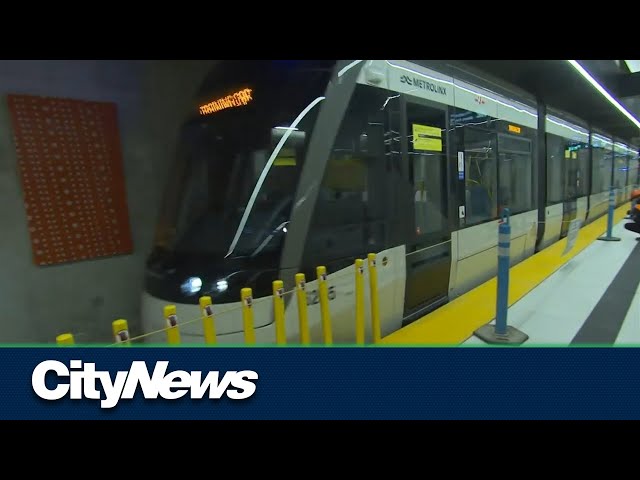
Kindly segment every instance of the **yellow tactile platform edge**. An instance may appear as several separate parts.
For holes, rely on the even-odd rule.
[[[497,280],[495,277],[407,326],[383,338],[379,344],[386,345],[458,345],[470,337],[477,328],[490,322],[495,318],[495,305]],[[580,229],[574,248],[567,255],[562,256],[568,239],[564,238],[511,268],[510,275],[509,308],[607,231],[607,214],[590,224]],[[625,204],[616,209],[614,216],[614,225],[624,218],[629,207]]]

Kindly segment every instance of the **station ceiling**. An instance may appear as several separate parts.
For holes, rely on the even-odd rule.
[[[568,113],[584,120],[594,128],[612,134],[617,140],[640,145],[640,129],[611,103],[573,67],[565,60],[465,60],[460,63],[504,81],[508,82],[538,98],[550,107]],[[640,120],[640,72],[634,72],[633,61],[617,60],[577,60],[581,65],[615,98],[634,116]]]

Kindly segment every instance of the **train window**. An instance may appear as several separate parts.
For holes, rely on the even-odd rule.
[[[588,144],[584,143],[580,143],[578,144],[574,144],[574,148],[576,148],[577,161],[575,166],[576,170],[576,178],[575,185],[577,198],[588,196],[589,156],[589,151]],[[572,164],[573,162],[573,152],[572,155]]]
[[[390,115],[399,111],[398,95],[380,88],[357,85],[339,129],[322,179],[305,249],[304,262],[307,267],[323,263],[329,266],[345,259],[350,259],[387,248],[390,231],[391,202],[392,193],[391,156],[399,154],[399,135],[397,127],[393,129],[390,124]]]
[[[612,146],[611,143],[606,143],[592,138],[592,153],[593,157],[592,172],[592,186],[591,193],[594,194],[601,193],[609,190],[611,183],[612,162],[613,158]]]
[[[640,175],[639,166],[639,161],[638,154],[634,152],[631,152],[629,158],[629,166],[628,179],[627,184],[631,186],[637,186],[639,181],[639,173]]]
[[[465,223],[469,226],[496,219],[497,213],[497,157],[495,124],[497,120],[495,118],[458,108],[455,108],[450,118],[451,128],[456,146],[455,152],[463,152],[465,165],[464,177],[465,189]]]
[[[419,100],[413,100],[407,103],[407,122],[409,173],[413,189],[414,225],[416,237],[437,234],[448,229],[448,221],[446,195],[447,134],[446,129],[446,109],[434,107],[412,102]]]
[[[465,168],[465,187],[466,221],[467,225],[471,225],[494,219],[497,214],[497,161],[496,156],[495,133],[491,131],[472,127],[465,127],[463,133]]]
[[[227,257],[260,257],[270,266],[277,265],[294,194],[302,168],[307,144],[320,103],[309,110],[304,109],[324,93],[330,74],[327,68],[331,62],[321,62],[310,69],[306,63],[282,65],[270,61],[240,62],[219,62],[203,83],[197,95],[197,105],[203,105],[245,88],[252,88],[251,101],[242,107],[206,112],[196,109],[184,122],[178,141],[178,154],[167,185],[155,242],[156,250],[168,251],[180,262]],[[303,111],[308,111],[299,124],[290,129],[291,122]],[[284,146],[278,143],[287,134]]]
[[[293,130],[286,121],[292,121],[297,113],[275,112],[274,117],[245,127],[244,133],[252,133],[244,137],[235,129],[226,129],[218,123],[205,121],[191,125],[184,134],[186,173],[183,179],[175,179],[181,192],[180,202],[181,206],[176,219],[177,236],[174,247],[175,252],[182,255],[223,255],[229,252],[234,256],[249,257],[272,257],[275,263],[282,245],[297,183],[302,167],[309,135],[317,115],[317,107],[310,110]],[[254,197],[253,192],[262,175],[264,179]],[[277,149],[279,142],[286,133],[288,139]],[[272,163],[268,163],[271,155],[275,155]]]
[[[547,205],[556,204],[588,195],[588,187],[587,182],[589,153],[587,144],[553,134],[547,134]]]
[[[317,117],[318,107],[309,112],[293,130],[288,123],[275,126],[271,129],[269,148],[254,153],[242,174],[250,177],[252,182],[248,182],[250,189],[242,198],[249,198],[259,178],[265,173],[264,180],[252,205],[250,201],[240,207],[251,208],[234,248],[235,255],[254,257],[278,253],[287,232],[287,227],[299,178],[311,131]],[[278,151],[278,145],[286,135],[286,140]],[[268,169],[268,161],[274,154],[273,162]],[[238,182],[231,185],[242,184]]]
[[[564,201],[563,188],[563,171],[566,147],[564,138],[553,134],[547,134],[546,150],[547,152],[547,205],[551,205],[560,203]]]
[[[614,187],[619,190],[627,185],[628,158],[626,150],[616,148],[617,151],[614,151]]]
[[[533,140],[524,136],[520,137],[507,134],[498,134],[498,166],[499,192],[498,196],[499,206],[499,213],[504,208],[509,208],[511,215],[533,210],[532,170],[533,160]]]

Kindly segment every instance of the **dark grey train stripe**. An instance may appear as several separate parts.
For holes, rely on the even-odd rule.
[[[622,267],[573,339],[570,345],[581,344],[614,344],[630,307],[640,282],[640,242],[634,248]]]

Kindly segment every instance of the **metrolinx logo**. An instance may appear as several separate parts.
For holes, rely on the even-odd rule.
[[[255,393],[258,374],[254,371],[248,370],[223,372],[209,371],[203,379],[203,371],[186,371],[178,370],[167,373],[169,361],[157,361],[151,375],[145,361],[133,361],[129,370],[116,372],[114,379],[108,371],[97,371],[94,363],[84,363],[80,360],[70,360],[68,368],[65,363],[53,360],[46,360],[36,366],[32,374],[32,387],[36,395],[44,400],[55,401],[67,397],[74,400],[88,399],[100,401],[100,408],[107,409],[115,407],[121,399],[132,399],[136,394],[139,386],[145,399],[155,399],[159,397],[168,400],[176,400],[190,393],[190,399],[202,399],[208,393],[208,399],[220,399],[225,393],[229,399],[236,400],[247,399]],[[46,378],[52,372],[56,377],[55,385],[47,385]]]
[[[400,82],[426,90],[442,95],[447,95],[446,87],[440,86],[428,81],[424,80],[414,77],[413,78],[406,75],[401,75]]]

